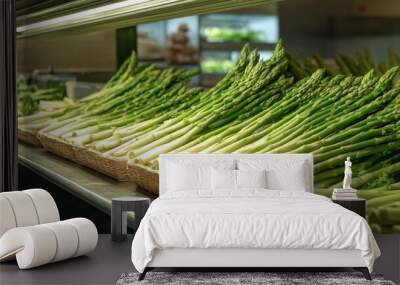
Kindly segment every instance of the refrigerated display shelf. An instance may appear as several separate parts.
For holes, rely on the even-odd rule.
[[[111,202],[112,198],[124,196],[143,197],[154,199],[156,196],[139,188],[135,183],[129,182],[120,182],[99,173],[50,153],[41,148],[30,146],[19,142],[19,152],[18,159],[19,163],[73,195],[86,202],[109,215],[111,214]]]
[[[190,0],[186,1],[172,0],[156,0],[152,1],[136,0],[125,0],[79,11],[40,21],[17,26],[17,37],[19,38],[35,36],[50,33],[75,30],[81,33],[84,31],[95,30],[102,30],[110,28],[122,28],[136,25],[142,23],[181,17],[198,14],[207,14],[213,12],[223,11],[258,5],[272,2],[277,0],[250,0],[246,1],[226,0],[216,0],[212,1],[202,0]]]

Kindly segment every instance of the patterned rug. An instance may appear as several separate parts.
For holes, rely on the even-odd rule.
[[[144,280],[138,282],[138,273],[133,273],[123,274],[116,283],[118,285],[134,285],[138,284],[142,285],[151,284],[163,285],[165,284],[176,285],[197,284],[228,285],[264,284],[269,285],[296,285],[300,284],[333,285],[356,285],[360,284],[377,285],[396,285],[392,281],[384,280],[382,276],[372,274],[373,280],[371,281],[366,280],[361,273],[357,272],[148,272]]]

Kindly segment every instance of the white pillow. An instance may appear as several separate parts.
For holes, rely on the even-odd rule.
[[[211,188],[210,181],[210,174],[211,168],[202,166],[193,166],[193,165],[189,167],[185,165],[173,163],[170,162],[168,170],[168,178],[167,182],[169,190],[173,191],[177,191],[194,190],[192,189],[201,190],[206,190]]]
[[[275,190],[302,191],[308,191],[310,182],[309,179],[309,174],[306,162],[302,160],[294,161],[291,159],[270,159],[272,158],[265,159],[259,158],[261,159],[238,159],[238,170],[255,170],[266,169],[267,177],[267,188]]]
[[[213,190],[230,190],[228,191],[239,190],[243,188],[249,189],[247,188],[266,188],[267,184],[266,175],[266,170],[249,170],[251,171],[244,170],[240,170],[218,169],[212,168],[211,173],[211,182]]]
[[[220,169],[212,168],[211,171],[211,186],[213,190],[235,190],[236,188],[236,170],[224,169]]]
[[[238,189],[243,188],[267,188],[267,172],[264,168],[263,170],[236,170],[236,175],[237,187]]]
[[[208,191],[212,191],[211,182],[211,168],[222,169],[235,169],[236,161],[233,159],[220,158],[214,159],[199,157],[194,156],[170,160],[166,162],[165,169],[167,175],[166,176],[165,184],[167,192],[172,191],[183,191],[187,190]]]

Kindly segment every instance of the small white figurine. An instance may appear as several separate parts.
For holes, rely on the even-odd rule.
[[[346,190],[352,189],[351,187],[352,171],[351,166],[352,168],[352,162],[350,161],[350,157],[347,157],[347,159],[345,162],[344,180],[343,181],[343,189],[348,189]]]

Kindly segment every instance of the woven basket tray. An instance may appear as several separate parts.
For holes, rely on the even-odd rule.
[[[74,146],[70,145],[59,139],[45,134],[39,133],[37,136],[44,148],[48,151],[65,158],[72,161],[75,161],[75,155]]]
[[[88,149],[81,147],[74,147],[75,156],[75,162],[95,170],[120,181],[129,181],[128,169],[127,164],[127,160],[123,159],[118,159],[107,157],[98,152]]]
[[[18,128],[18,140],[27,144],[35,146],[42,146],[41,142],[40,141],[37,137],[35,133],[31,132],[32,131],[25,130]]]
[[[159,176],[158,172],[146,167],[140,165],[134,164],[128,164],[128,169],[129,181],[135,182],[138,185],[146,190],[150,192],[158,195],[159,193]]]
[[[127,160],[123,159],[118,159],[106,157],[102,155],[98,152],[81,147],[71,145],[59,139],[43,134],[38,134],[39,139],[45,149],[53,153],[73,161],[81,165],[88,167],[120,181],[129,181],[135,183],[144,189],[152,193],[158,194],[158,172],[146,167],[138,165],[128,165]]]

